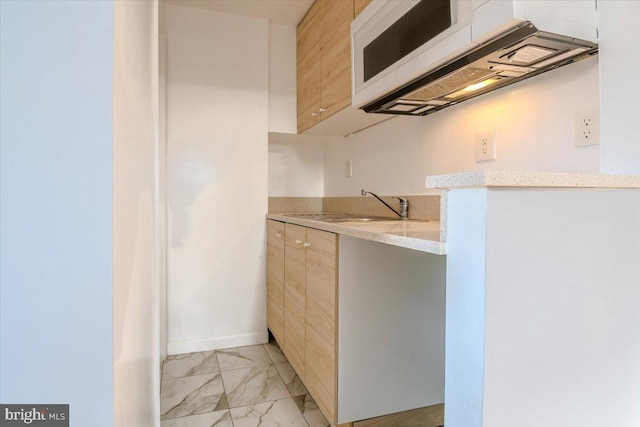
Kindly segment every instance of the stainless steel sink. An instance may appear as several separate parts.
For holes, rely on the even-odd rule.
[[[363,222],[386,221],[402,221],[402,219],[397,217],[397,218],[377,216],[367,216],[339,213],[298,213],[294,214],[286,214],[285,216],[308,219],[313,220],[333,223],[350,222]]]

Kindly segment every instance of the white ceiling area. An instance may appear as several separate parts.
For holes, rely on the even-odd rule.
[[[267,19],[275,23],[284,25],[297,26],[313,3],[313,0],[165,0],[165,4],[169,4],[211,10],[219,12],[246,16],[258,18]]]

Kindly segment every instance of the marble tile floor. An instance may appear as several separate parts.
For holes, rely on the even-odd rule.
[[[169,356],[163,366],[161,393],[161,427],[325,427],[330,426],[289,363],[275,343]]]

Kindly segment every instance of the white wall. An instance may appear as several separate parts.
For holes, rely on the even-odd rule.
[[[297,131],[296,74],[296,27],[276,24],[270,21],[269,26],[269,142],[268,169],[268,197],[322,197],[324,193],[324,143],[327,138],[302,135],[295,135]]]
[[[0,384],[0,402],[5,403],[69,403],[72,426],[113,426],[112,253],[112,141],[114,2],[0,1]]]
[[[158,161],[157,198],[156,215],[158,219],[156,224],[158,237],[157,242],[158,259],[159,293],[160,343],[160,359],[164,360],[167,355],[167,304],[166,300],[167,286],[167,195],[166,166],[167,162],[166,153],[166,71],[167,42],[165,34],[160,34],[158,42],[158,57],[159,77],[158,81],[159,111],[159,128]],[[163,13],[161,8],[158,13]]]
[[[296,56],[296,27],[277,24],[270,21],[269,29],[269,132],[291,133],[295,134],[297,130],[297,100],[296,75],[297,71]]]
[[[113,322],[115,401],[115,426],[146,426],[159,425],[159,361],[160,357],[159,292],[160,273],[162,269],[160,215],[161,207],[160,192],[160,160],[158,102],[158,1],[143,2],[115,2],[114,90],[113,193]]]
[[[166,9],[168,46],[167,71],[167,138],[168,262],[168,350],[170,354],[266,342],[265,247],[265,215],[267,211],[268,55],[268,21],[169,5]]]
[[[270,134],[269,139],[268,172],[268,197],[324,197],[324,164],[325,138],[305,135]]]
[[[530,79],[425,117],[398,117],[346,138],[328,143],[325,155],[325,196],[351,196],[359,194],[361,187],[387,194],[424,194],[424,178],[429,175],[478,170],[562,171],[567,172],[599,172],[599,147],[573,148],[575,112],[597,108],[599,103],[598,82],[598,61],[596,57]],[[475,132],[496,128],[497,156],[495,161],[475,163]],[[344,162],[350,158],[353,162],[353,178],[344,178]]]
[[[616,1],[608,0],[598,2],[600,37],[600,46],[601,140],[601,157],[600,168],[603,173],[628,174],[640,175],[640,116],[637,105],[640,94],[637,71],[640,66],[640,54],[637,16],[640,16],[640,1]]]

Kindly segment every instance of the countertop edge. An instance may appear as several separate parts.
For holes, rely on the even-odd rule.
[[[495,171],[479,171],[430,176],[426,177],[425,182],[426,188],[435,189],[444,189],[478,187],[508,187],[559,188],[597,188],[620,189],[640,189],[640,176],[574,173]]]
[[[441,241],[429,240],[378,232],[363,230],[354,224],[340,223],[330,223],[278,214],[268,213],[265,218],[269,219],[335,233],[341,235],[363,239],[405,248],[438,255],[446,255],[446,243]]]

